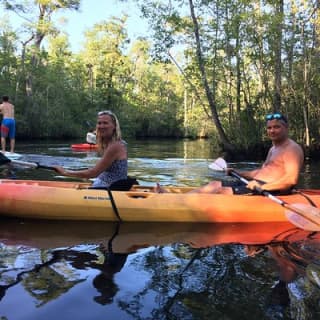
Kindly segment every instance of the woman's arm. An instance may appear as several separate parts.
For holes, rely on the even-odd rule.
[[[126,154],[125,147],[119,142],[115,142],[108,146],[104,153],[102,157],[96,164],[94,167],[88,169],[76,171],[74,170],[66,170],[60,166],[55,166],[56,171],[62,175],[72,177],[83,178],[87,179],[96,177],[102,172],[107,170],[115,160],[126,159]]]

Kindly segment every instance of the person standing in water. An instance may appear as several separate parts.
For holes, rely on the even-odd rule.
[[[3,102],[0,106],[0,113],[2,114],[3,118],[1,125],[1,148],[2,152],[5,152],[6,148],[6,140],[8,136],[10,140],[10,152],[14,154],[15,142],[15,126],[14,109],[14,105],[9,102],[9,97],[7,96],[3,96],[2,99]]]

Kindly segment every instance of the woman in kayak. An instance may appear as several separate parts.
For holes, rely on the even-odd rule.
[[[66,170],[60,166],[55,166],[56,171],[62,175],[71,177],[88,179],[91,178],[96,178],[91,188],[108,188],[117,181],[127,180],[128,163],[127,158],[127,149],[126,142],[122,140],[119,122],[115,114],[114,114],[109,110],[98,112],[96,128],[98,152],[103,156],[101,158],[94,167],[84,170],[77,171],[71,170]]]

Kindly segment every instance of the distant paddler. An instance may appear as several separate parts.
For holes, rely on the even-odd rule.
[[[87,143],[93,145],[91,144],[96,144],[96,130],[94,129],[90,129],[86,136],[86,141]]]

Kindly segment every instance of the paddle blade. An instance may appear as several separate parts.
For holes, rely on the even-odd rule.
[[[317,208],[309,205],[297,203],[295,204],[289,205],[292,210],[286,209],[285,214],[288,220],[299,228],[310,231],[320,231],[320,210]]]
[[[225,160],[222,158],[217,158],[214,162],[208,165],[209,168],[216,171],[223,171],[227,168],[227,164]]]

